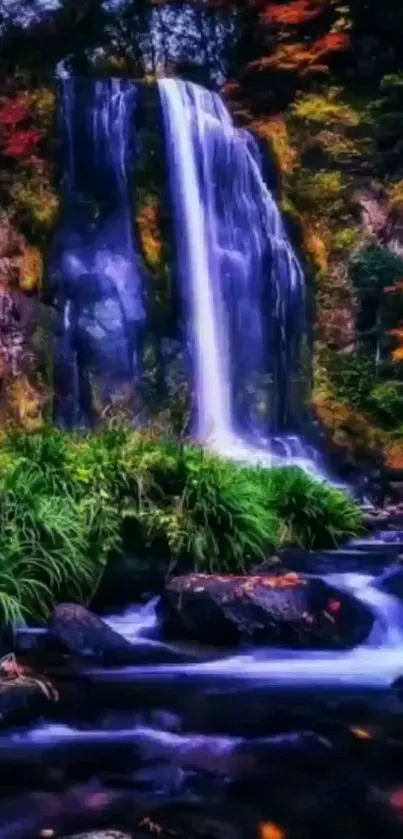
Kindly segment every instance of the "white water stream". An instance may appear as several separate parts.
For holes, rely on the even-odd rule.
[[[201,663],[176,665],[166,664],[135,668],[138,673],[159,674],[182,674],[207,677],[205,681],[224,676],[242,680],[275,681],[276,685],[330,685],[345,682],[349,684],[366,686],[387,685],[403,673],[403,603],[395,597],[378,589],[379,578],[357,573],[329,574],[325,580],[334,587],[353,593],[362,603],[366,604],[376,618],[370,635],[364,644],[350,651],[287,651],[283,649],[258,649]],[[145,607],[133,608],[119,618],[109,618],[109,624],[131,641],[144,636],[150,628],[155,628],[157,624],[155,609],[156,601],[152,601]],[[133,667],[116,671],[123,680],[133,675]]]

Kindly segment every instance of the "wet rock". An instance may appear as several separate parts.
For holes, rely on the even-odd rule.
[[[0,662],[0,727],[6,727],[12,725],[32,722],[43,714],[47,709],[49,702],[56,702],[58,698],[58,693],[51,683],[42,676],[33,672],[31,668],[26,667],[17,662],[13,653],[3,657]]]
[[[139,838],[157,836],[161,839],[170,839],[174,837],[181,839],[251,839],[264,834],[257,832],[258,820],[258,814],[242,801],[239,805],[233,801],[227,802],[222,795],[218,803],[211,799],[207,802],[171,808],[153,813],[151,817],[147,816],[139,821],[139,827],[148,832],[139,834]],[[133,839],[137,839],[138,835],[136,831]]]
[[[55,639],[65,647],[74,657],[104,664],[104,666],[158,663],[186,663],[194,660],[194,656],[163,644],[150,644],[144,639],[140,642],[133,644],[109,627],[105,621],[81,605],[70,603],[57,605],[51,616],[48,632],[49,637]]]
[[[346,649],[361,643],[367,638],[373,623],[373,617],[364,605],[359,602],[350,594],[338,591],[321,580],[304,578],[294,573],[279,575],[261,575],[252,577],[194,574],[175,578],[167,584],[160,603],[160,611],[166,632],[174,637],[188,637],[209,643],[223,644],[248,643],[258,643],[311,649]]]
[[[212,735],[181,735],[144,728],[133,732],[132,743],[137,753],[142,770],[158,763],[164,763],[170,767],[180,767],[183,771],[192,770],[206,772],[213,776],[233,779],[254,775],[265,775],[269,769],[278,773],[278,760],[294,762],[299,758],[306,759],[310,757],[327,759],[333,752],[335,744],[328,738],[322,737],[311,731],[294,731],[277,735],[246,740],[242,738]]]
[[[364,513],[363,521],[364,527],[368,530],[376,530],[380,528],[385,528],[402,529],[403,523],[403,502],[383,505],[377,508],[373,508],[367,512]]]
[[[398,567],[393,569],[384,574],[382,577],[375,581],[374,586],[385,593],[393,596],[403,601],[403,567]]]
[[[100,661],[106,664],[131,663],[138,661],[137,648],[109,627],[103,620],[81,605],[70,603],[65,603],[57,605],[52,614],[49,625],[49,634],[62,644],[73,656]]]
[[[130,806],[128,796],[119,791],[107,790],[96,781],[85,785],[78,785],[59,793],[37,792],[26,794],[22,799],[21,792],[14,798],[0,799],[0,835],[9,839],[30,839],[41,836],[44,830],[44,839],[48,836],[50,830],[54,836],[67,836],[90,830],[100,830],[101,827],[116,824],[118,815]],[[136,807],[133,802],[132,809]]]
[[[339,549],[310,551],[298,548],[289,548],[282,551],[280,555],[283,567],[298,573],[324,575],[336,573],[368,573],[374,575],[382,574],[385,568],[394,562],[401,547],[394,545],[374,545],[374,541],[368,541],[368,545],[365,549],[363,544],[347,546]]]
[[[403,676],[399,676],[392,684],[392,688],[394,695],[398,697],[399,702],[403,703]]]
[[[26,660],[44,660],[50,657],[60,661],[68,655],[65,647],[44,628],[21,628],[15,630],[13,637],[13,650],[16,655]]]
[[[107,612],[112,612],[117,609],[122,609],[126,606],[140,601],[148,596],[159,593],[163,590],[169,565],[168,560],[164,561],[154,558],[141,559],[127,552],[116,552],[109,559],[105,567],[102,577],[91,605],[96,611]]]
[[[16,685],[12,684],[4,685],[0,682],[0,728],[7,727],[18,724],[28,724],[39,718],[45,711],[47,700],[39,688],[31,685]]]

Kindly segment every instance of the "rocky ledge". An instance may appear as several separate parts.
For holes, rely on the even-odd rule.
[[[225,575],[192,574],[173,578],[167,585],[162,596],[159,609],[165,633],[168,637],[185,638],[216,645],[260,643],[305,649],[347,649],[361,643],[367,638],[373,623],[373,617],[365,606],[348,593],[338,591],[320,579],[309,578],[295,573],[272,574],[245,577]]]

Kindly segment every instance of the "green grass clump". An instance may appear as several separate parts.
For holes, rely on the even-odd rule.
[[[290,467],[270,470],[259,469],[259,478],[267,493],[266,502],[269,508],[276,513],[284,525],[283,540],[308,549],[317,549],[337,546],[341,541],[357,536],[363,529],[363,515],[360,507],[349,494],[316,479],[296,467]]]
[[[196,446],[186,446],[120,428],[81,436],[50,428],[31,433],[9,433],[0,443],[0,626],[17,622],[29,616],[45,619],[55,601],[67,598],[85,602],[94,591],[108,555],[122,547],[141,557],[163,557],[172,566],[179,562],[195,570],[242,573],[253,563],[274,554],[285,539],[309,548],[329,546],[360,532],[361,511],[346,494],[318,482],[297,469],[268,470],[238,465],[205,452]]]
[[[230,462],[213,456],[196,449],[190,448],[183,453],[181,465],[185,476],[181,502],[187,524],[183,547],[188,555],[194,558],[196,568],[214,571],[245,571],[251,562],[262,559],[278,547],[280,532],[280,523],[276,514],[267,508],[264,488],[252,473]]]
[[[119,544],[119,519],[107,494],[97,492],[95,484],[91,492],[80,484],[69,471],[69,461],[74,443],[63,433],[52,429],[30,434],[14,433],[7,436],[0,447],[0,625],[22,623],[27,617],[46,618],[56,600],[66,597],[84,602],[89,598],[102,572],[103,564],[111,548]]]

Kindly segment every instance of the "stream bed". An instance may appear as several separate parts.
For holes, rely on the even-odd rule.
[[[44,667],[48,679],[58,688],[59,702],[48,703],[34,721],[4,725],[0,732],[0,839],[63,836],[115,829],[138,839],[153,835],[191,839],[302,839],[306,837],[364,837],[381,833],[394,838],[403,834],[403,600],[385,591],[384,581],[390,573],[387,561],[383,569],[373,559],[387,551],[391,535],[382,534],[350,550],[362,550],[364,572],[340,570],[326,575],[326,581],[339,590],[350,592],[370,609],[376,620],[364,644],[348,651],[311,651],[259,648],[239,650],[195,649],[163,639],[159,625],[156,599],[105,618],[108,625],[142,651],[138,663],[120,667],[76,666],[57,653]],[[22,645],[35,636],[35,644],[46,631],[26,630],[20,632]],[[391,555],[393,563],[401,561],[396,545],[403,544],[403,534],[396,534]],[[175,661],[175,654],[193,651],[192,661]],[[372,562],[377,573],[368,573]]]

